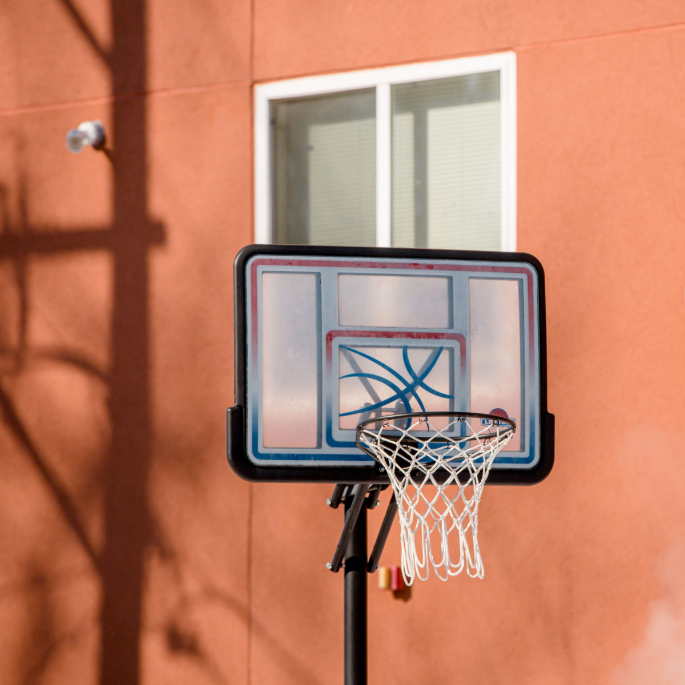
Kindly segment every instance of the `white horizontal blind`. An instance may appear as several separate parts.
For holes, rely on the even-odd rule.
[[[376,124],[374,119],[363,119],[310,126],[309,134],[309,244],[375,246],[376,193],[375,176],[375,144]]]
[[[498,101],[470,104],[440,109],[428,113],[428,247],[493,250],[500,249],[500,109]]]
[[[501,114],[499,91],[500,73],[496,71],[417,83],[393,86],[393,245],[405,247],[498,250],[501,244]]]

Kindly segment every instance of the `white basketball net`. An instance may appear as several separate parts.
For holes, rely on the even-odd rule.
[[[406,584],[411,585],[416,577],[423,581],[428,577],[431,565],[439,579],[445,580],[465,570],[470,577],[482,578],[484,571],[477,539],[478,523],[478,508],[484,485],[497,454],[513,436],[515,429],[511,424],[481,416],[443,416],[439,417],[415,415],[408,418],[387,417],[365,422],[358,427],[358,444],[384,467],[388,474],[396,498],[401,528],[402,570]],[[441,428],[434,427],[439,420]]]

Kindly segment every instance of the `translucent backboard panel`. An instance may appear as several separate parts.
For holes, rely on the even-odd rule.
[[[262,397],[261,414],[263,443],[265,447],[282,448],[310,448],[319,446],[319,345],[319,318],[318,275],[310,273],[271,273],[262,275]]]
[[[508,416],[516,422],[517,433],[495,460],[492,482],[532,482],[544,476],[551,466],[552,417],[546,412],[543,275],[539,263],[530,255],[361,248],[326,248],[286,246],[249,246],[236,259],[236,402],[229,429],[229,456],[236,471],[251,479],[356,482],[375,482],[384,479],[372,459],[358,449],[355,442],[357,424],[366,419],[394,414],[438,411],[492,413]]]
[[[470,335],[471,411],[479,413],[490,413],[493,407],[504,408],[508,417],[521,424],[522,369],[524,365],[521,358],[521,279],[469,278],[469,305]],[[522,431],[517,431],[503,451],[520,451]]]
[[[339,384],[337,413],[339,430],[355,430],[360,422],[375,417],[423,411],[453,411],[455,394],[454,389],[454,374],[452,350],[447,345],[435,345],[431,347],[402,345],[381,346],[339,345]]]
[[[345,326],[376,327],[447,328],[450,322],[451,308],[450,304],[451,284],[447,277],[435,277],[415,276],[403,274],[396,276],[341,273],[338,279],[338,291],[339,325]]]

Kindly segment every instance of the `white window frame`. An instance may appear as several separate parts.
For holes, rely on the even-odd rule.
[[[272,243],[271,152],[270,102],[274,100],[335,93],[374,87],[376,91],[376,244],[380,247],[391,247],[391,221],[392,217],[391,176],[391,86],[395,84],[430,80],[500,70],[501,134],[501,251],[516,251],[516,56],[513,51],[488,55],[300,78],[256,85],[254,91],[255,191],[255,243]]]

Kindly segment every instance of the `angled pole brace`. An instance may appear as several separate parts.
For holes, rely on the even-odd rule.
[[[360,512],[364,503],[365,497],[369,489],[369,484],[358,484],[353,486],[350,495],[353,499],[352,503],[346,515],[342,533],[332,560],[327,566],[332,572],[337,573],[340,569],[341,565]],[[337,503],[342,499],[342,494],[338,495],[338,490],[341,486],[337,484],[329,506],[333,506],[334,499],[338,496]]]
[[[350,486],[339,484],[335,486],[331,497],[327,501],[328,506],[337,509],[342,501],[352,498],[352,503],[345,518],[343,530],[332,560],[326,567],[337,573],[341,566],[361,509],[364,504],[370,509],[377,506],[380,493],[385,487],[372,486],[365,484]],[[393,495],[388,506],[370,557],[367,564],[368,573],[373,573],[377,570],[381,556],[397,511],[397,504]]]
[[[397,503],[393,494],[389,503],[370,557],[368,562],[367,569],[369,573],[373,573],[377,570],[383,550],[392,526],[397,510]]]

